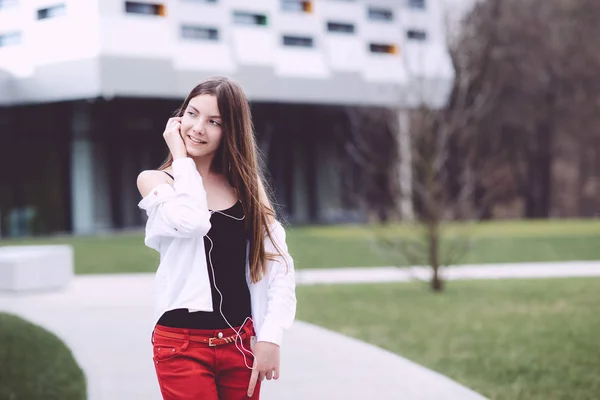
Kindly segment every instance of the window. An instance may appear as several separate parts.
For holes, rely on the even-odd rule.
[[[388,54],[397,54],[397,48],[395,45],[385,44],[372,43],[369,45],[370,51],[371,53]]]
[[[284,36],[283,37],[283,45],[285,46],[302,47],[313,47],[314,43],[313,38],[309,37],[295,36],[290,36],[286,35]]]
[[[413,40],[423,41],[427,40],[427,32],[426,32],[422,30],[417,30],[411,29],[406,32],[407,36],[408,39]]]
[[[351,34],[355,32],[355,27],[353,24],[345,23],[332,22],[328,22],[327,24],[327,28],[329,32],[349,33]]]
[[[252,25],[267,26],[267,19],[266,15],[249,13],[247,12],[235,11],[233,15],[233,19],[235,24],[246,25]]]
[[[125,4],[125,12],[131,14],[153,15],[162,16],[166,16],[166,8],[163,4],[153,3],[136,2],[126,1]]]
[[[284,11],[296,12],[311,13],[312,11],[312,1],[290,0],[281,0],[281,9]]]
[[[215,28],[211,28],[198,26],[188,25],[183,25],[181,28],[181,37],[185,39],[202,40],[210,40],[215,41],[219,39],[219,31]]]
[[[18,4],[18,0],[0,0],[0,9],[5,8],[13,7],[17,5]]]
[[[393,19],[393,12],[392,10],[387,8],[383,8],[369,7],[368,12],[368,17],[370,20],[381,21],[392,21]]]
[[[410,8],[417,9],[425,9],[426,7],[426,0],[407,0],[409,9]]]
[[[21,34],[17,32],[12,32],[10,33],[0,34],[0,47],[15,45],[19,44],[21,40]]]
[[[37,19],[40,20],[53,18],[63,16],[66,14],[66,6],[63,4],[59,5],[58,5],[37,10]]]

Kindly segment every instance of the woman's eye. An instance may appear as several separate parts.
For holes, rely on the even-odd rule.
[[[185,113],[192,116],[196,115],[192,112],[190,111],[189,111]]]
[[[220,126],[220,123],[217,121],[213,120],[209,121],[214,125],[216,126]]]

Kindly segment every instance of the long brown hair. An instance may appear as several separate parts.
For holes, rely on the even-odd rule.
[[[182,117],[189,104],[190,100],[200,95],[212,95],[216,97],[222,123],[222,140],[211,166],[212,171],[224,174],[236,192],[242,204],[245,216],[245,227],[250,240],[249,260],[251,281],[255,283],[262,279],[266,272],[268,258],[272,259],[278,254],[267,254],[264,245],[264,238],[265,232],[271,241],[275,244],[269,229],[269,220],[276,216],[273,208],[261,201],[259,179],[261,180],[267,199],[270,194],[259,165],[259,154],[249,105],[243,89],[235,82],[223,77],[213,77],[202,82],[192,89],[179,109],[174,113],[173,117]],[[163,170],[171,166],[173,161],[171,153],[158,170]],[[275,246],[280,256],[282,251],[276,246]]]

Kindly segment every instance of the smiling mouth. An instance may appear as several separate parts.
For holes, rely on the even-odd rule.
[[[197,139],[194,138],[188,135],[188,137],[192,143],[197,144],[206,144],[207,142]]]

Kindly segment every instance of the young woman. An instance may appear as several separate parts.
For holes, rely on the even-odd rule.
[[[219,77],[203,81],[191,91],[173,118],[169,119],[163,136],[170,151],[167,161],[156,171],[144,171],[138,176],[137,184],[142,197],[139,207],[147,212],[145,244],[161,253],[156,277],[155,327],[152,337],[155,369],[164,400],[217,400],[258,399],[262,379],[279,379],[280,347],[284,330],[290,327],[295,317],[296,304],[293,260],[287,251],[284,228],[277,222],[262,182],[249,106],[243,90],[231,80]]]

